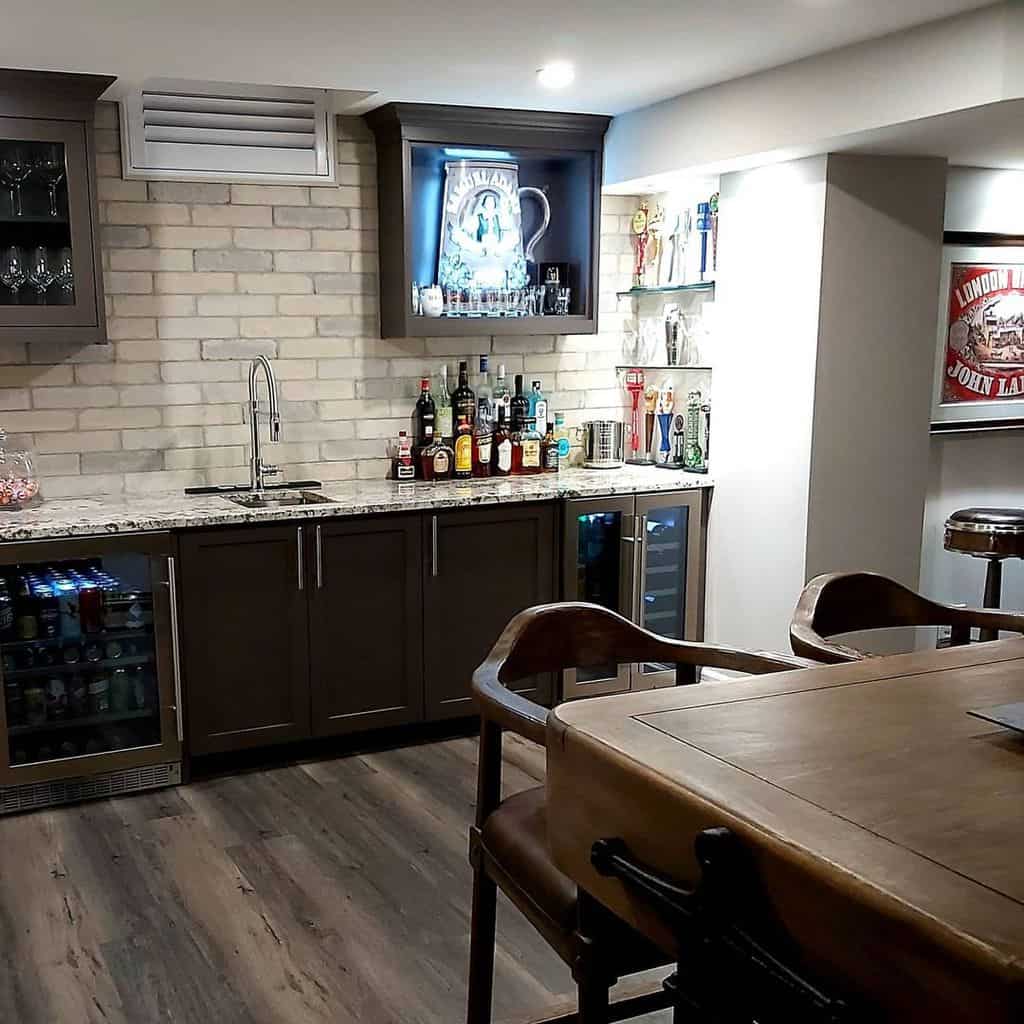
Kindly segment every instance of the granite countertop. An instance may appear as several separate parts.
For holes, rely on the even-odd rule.
[[[15,512],[0,511],[0,542],[132,533],[208,526],[287,521],[392,512],[605,496],[617,494],[711,488],[711,477],[645,467],[627,466],[612,470],[565,469],[558,473],[527,477],[435,482],[357,481],[326,483],[318,492],[332,500],[328,503],[270,509],[246,509],[219,495],[189,496],[176,492],[136,495],[103,495],[45,501],[33,508]]]

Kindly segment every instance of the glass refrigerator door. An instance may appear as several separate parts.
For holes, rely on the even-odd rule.
[[[162,697],[172,661],[171,597],[168,584],[169,559],[105,541],[100,554],[51,558],[27,545],[19,547],[31,557],[0,565],[0,672],[4,693],[4,762],[0,767],[0,779],[4,784],[50,780],[176,759],[180,756],[177,703]],[[48,546],[55,553],[81,548],[82,542]]]
[[[564,599],[597,604],[630,617],[630,597],[632,590],[634,547],[633,499],[625,499],[607,499],[595,501],[573,501],[566,504],[567,513],[564,576]],[[566,698],[627,691],[630,684],[630,667],[610,664],[566,671],[563,685]]]
[[[703,569],[703,552],[702,491],[664,496],[647,495],[637,498],[637,530],[641,538],[640,555],[638,623],[646,629],[671,639],[701,640],[703,632],[703,610],[700,606]],[[638,666],[633,688],[642,689],[675,684],[675,668],[668,664],[645,663]]]

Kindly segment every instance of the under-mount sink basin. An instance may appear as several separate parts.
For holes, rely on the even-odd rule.
[[[331,503],[332,499],[322,494],[310,491],[291,491],[277,490],[275,491],[253,492],[241,493],[223,496],[229,501],[244,507],[256,509],[311,505]]]

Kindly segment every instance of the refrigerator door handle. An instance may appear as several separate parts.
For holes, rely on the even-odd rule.
[[[645,581],[647,560],[647,542],[646,515],[640,514],[635,517],[635,551],[636,555],[634,567],[634,623],[644,629],[643,614],[643,597]]]
[[[431,517],[431,575],[435,578],[439,576],[438,526],[438,518],[436,514]]]
[[[324,584],[323,563],[322,538],[322,527],[319,523],[315,529],[316,561],[315,559],[316,581],[316,585],[317,589],[322,589]]]
[[[297,588],[301,593],[304,589],[304,556],[303,543],[304,537],[303,526],[298,526],[296,533],[296,554]]]
[[[180,745],[184,741],[181,675],[180,639],[177,586],[176,563],[173,555],[167,555],[168,597],[170,606],[172,670],[174,689],[174,707],[178,741]]]

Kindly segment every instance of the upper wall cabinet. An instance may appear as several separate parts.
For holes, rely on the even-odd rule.
[[[88,343],[106,340],[98,228],[92,123],[97,99],[115,79],[103,76],[0,69],[0,341],[62,341]]]
[[[386,105],[365,116],[377,142],[379,199],[381,328],[383,337],[582,334],[596,332],[600,206],[604,135],[610,119],[602,116],[499,109],[397,103]]]

